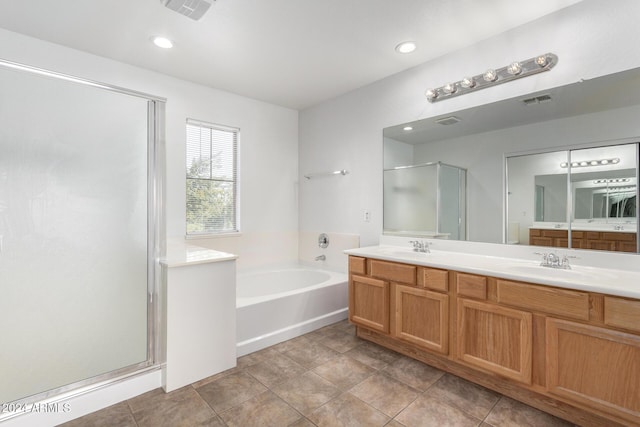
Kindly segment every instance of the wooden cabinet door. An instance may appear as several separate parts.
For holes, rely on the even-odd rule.
[[[584,404],[621,417],[636,425],[640,425],[640,337],[634,335],[583,324],[551,318],[546,319],[546,345],[547,387],[550,393]]]
[[[389,283],[382,280],[365,277],[356,275],[352,275],[349,284],[349,318],[351,322],[380,332],[389,333]]]
[[[448,332],[449,314],[448,303],[449,299],[447,295],[414,287],[392,284],[392,305],[394,309],[393,335],[397,338],[411,343],[422,348],[448,355]]]
[[[458,298],[457,303],[457,358],[465,363],[527,384],[531,384],[532,360],[532,313],[511,309],[488,303]]]

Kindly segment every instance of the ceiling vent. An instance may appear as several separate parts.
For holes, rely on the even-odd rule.
[[[459,118],[454,116],[451,116],[447,117],[441,118],[434,121],[438,124],[445,125],[451,125],[459,122],[462,120]]]
[[[161,0],[161,3],[168,8],[186,16],[194,20],[199,20],[208,10],[214,0]]]
[[[551,96],[548,94],[538,96],[522,100],[522,102],[526,105],[531,105],[549,102],[552,100]]]

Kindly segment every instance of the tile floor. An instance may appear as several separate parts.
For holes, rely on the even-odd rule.
[[[548,427],[573,425],[564,421],[486,389],[356,337],[354,327],[343,321],[240,358],[237,367],[167,394],[158,389],[65,424],[64,427],[93,426],[125,427],[260,426],[276,427],[285,426],[387,426],[391,427],[444,426],[533,426]]]

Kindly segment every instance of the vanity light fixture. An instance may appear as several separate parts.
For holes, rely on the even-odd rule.
[[[599,166],[611,164],[616,164],[620,162],[620,158],[612,158],[608,159],[590,160],[576,162],[578,161],[571,162],[571,167],[575,168],[578,167],[595,166]],[[561,168],[567,168],[569,163],[563,162],[559,164]]]
[[[630,178],[616,178],[614,179],[603,179],[595,180],[594,182],[595,184],[610,183],[619,183],[630,182]]]
[[[426,90],[425,95],[429,102],[433,102],[461,95],[517,79],[540,73],[551,69],[558,63],[558,57],[552,53],[547,53],[522,61],[517,61],[513,62],[507,66],[496,69],[489,69],[484,73],[473,76],[468,76],[459,81],[449,83],[443,86]]]

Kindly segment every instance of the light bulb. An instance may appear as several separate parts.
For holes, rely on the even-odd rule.
[[[601,160],[600,163],[601,165],[605,165],[609,163],[609,160],[605,159]]]
[[[598,165],[598,161],[594,160],[590,162],[590,165],[594,166]]]
[[[429,100],[433,100],[437,98],[438,96],[438,94],[436,90],[432,89],[428,89],[427,91],[426,89],[425,95]]]
[[[580,166],[587,166],[588,164],[589,163],[585,161],[581,161],[583,162],[580,162]]]
[[[578,167],[579,165],[579,163],[577,162],[572,162],[571,165],[573,167]]]
[[[566,168],[568,165],[568,163],[566,162],[562,162],[560,165],[561,168]]]
[[[405,131],[409,131],[413,130],[413,127],[409,126],[406,126],[402,129]]]
[[[452,94],[456,92],[456,87],[455,83],[449,83],[443,87],[443,92],[447,94]]]
[[[519,75],[522,71],[522,67],[520,63],[518,62],[512,62],[507,68],[507,72],[512,75]]]
[[[484,80],[488,82],[492,82],[496,80],[497,78],[497,74],[495,70],[493,69],[488,69],[483,75]]]
[[[610,161],[615,164],[616,164],[620,162],[620,159],[619,158],[615,158]]]
[[[464,77],[461,82],[461,86],[465,88],[473,88],[476,84],[476,83],[473,77]]]
[[[535,61],[538,66],[543,67],[547,65],[548,64],[548,60],[546,56],[545,55],[541,55],[537,57]]]

